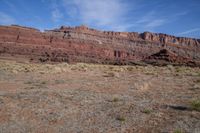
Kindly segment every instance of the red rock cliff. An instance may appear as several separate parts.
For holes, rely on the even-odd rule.
[[[62,62],[60,61],[69,62],[89,62],[98,63],[127,64],[136,61],[141,61],[152,58],[148,58],[162,50],[164,49],[169,51],[179,57],[178,63],[186,63],[187,61],[200,62],[200,40],[196,39],[189,38],[177,37],[169,35],[146,32],[140,34],[136,32],[122,32],[100,31],[83,26],[77,27],[67,27],[63,26],[59,29],[49,30],[42,32],[36,29],[14,25],[11,26],[0,26],[0,56],[9,55],[17,55],[34,60],[39,60],[42,62],[51,61]],[[175,58],[170,61],[176,62]],[[161,57],[156,59],[162,59]]]

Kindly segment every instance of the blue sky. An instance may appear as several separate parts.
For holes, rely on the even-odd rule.
[[[102,30],[127,31],[131,31],[140,32],[149,31],[153,32],[170,34],[172,35],[189,37],[200,38],[200,0],[0,0],[0,25],[6,25],[15,24],[37,28],[41,30],[47,29],[51,29],[59,27],[62,25],[71,26],[75,26],[84,24],[90,27]]]

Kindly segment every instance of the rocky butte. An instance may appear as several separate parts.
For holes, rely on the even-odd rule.
[[[0,26],[0,57],[14,57],[26,58],[31,61],[48,62],[82,62],[91,63],[114,64],[134,64],[140,62],[155,64],[172,64],[181,65],[200,66],[200,39],[187,38],[181,37],[177,37],[169,35],[159,33],[154,33],[146,32],[142,33],[132,32],[122,32],[104,31],[100,31],[83,26],[75,27],[67,27],[63,26],[58,29],[48,30],[41,32],[37,29],[15,25],[9,26]]]

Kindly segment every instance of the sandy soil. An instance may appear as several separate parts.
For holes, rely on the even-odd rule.
[[[134,132],[139,133],[148,132],[179,133],[183,132],[196,133],[200,133],[200,112],[198,105],[194,107],[194,101],[199,102],[200,96],[200,68],[181,67],[169,66],[164,67],[142,66],[119,66],[105,65],[83,64],[82,63],[70,65],[65,63],[59,64],[36,64],[25,62],[19,62],[4,60],[0,59],[0,133],[54,133],[58,132],[63,133],[118,133],[130,133]]]

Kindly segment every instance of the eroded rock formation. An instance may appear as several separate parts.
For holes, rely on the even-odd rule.
[[[168,52],[176,56],[169,56],[166,61],[181,64],[187,64],[187,62],[197,62],[197,65],[200,60],[200,40],[198,39],[187,38],[171,36],[172,35],[161,34],[146,32],[142,33],[132,32],[120,32],[100,31],[83,26],[75,27],[67,27],[63,26],[59,29],[49,30],[42,32],[36,29],[14,25],[9,26],[0,26],[0,56],[4,56],[8,55],[19,56],[35,61],[46,62],[50,61],[57,62],[88,62],[95,63],[118,64],[130,64],[137,61],[145,61],[149,60],[153,58],[158,60],[163,59],[158,57],[152,56],[156,53],[158,53],[164,49]]]

